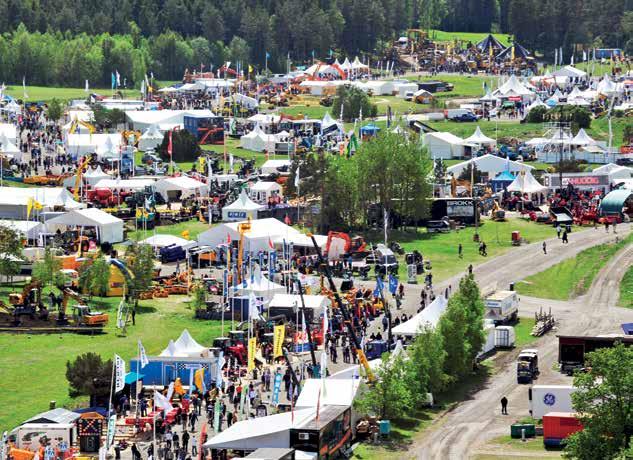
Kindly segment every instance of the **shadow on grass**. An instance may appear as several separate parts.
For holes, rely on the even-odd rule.
[[[474,394],[487,387],[489,379],[493,373],[492,365],[488,363],[481,363],[475,371],[460,381],[454,384],[444,392],[436,396],[436,402],[439,408],[451,410],[455,408],[459,403],[473,399]]]

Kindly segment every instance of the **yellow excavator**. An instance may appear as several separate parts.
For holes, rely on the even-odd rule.
[[[61,307],[58,312],[57,325],[68,325],[68,320],[66,316],[66,311],[69,299],[77,300],[78,304],[73,307],[72,319],[75,326],[95,328],[104,328],[108,323],[109,319],[109,315],[106,313],[91,311],[90,307],[86,305],[84,299],[76,292],[69,288],[64,288],[62,291],[63,298]]]
[[[88,165],[91,159],[91,157],[87,155],[82,158],[77,169],[74,187],[73,194],[74,200],[78,200],[80,196],[79,195],[83,173],[84,170]]]

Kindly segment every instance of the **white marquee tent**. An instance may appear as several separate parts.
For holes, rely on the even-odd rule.
[[[15,144],[16,142],[17,144],[17,128],[14,124],[8,123],[0,123],[0,136],[5,135],[8,139],[8,140]]]
[[[20,220],[27,218],[27,208],[28,202],[32,199],[41,204],[43,208],[42,211],[52,211],[56,209],[70,210],[85,207],[85,205],[74,200],[72,194],[66,189],[62,187],[22,188],[6,187],[0,187],[0,218]]]
[[[101,168],[101,166],[97,166],[95,169],[91,169],[84,174],[83,175],[83,179],[88,185],[93,186],[101,180],[110,178],[110,175],[104,172]]]
[[[595,145],[596,141],[589,136],[584,129],[585,128],[581,128],[576,135],[571,141],[571,144],[580,146]]]
[[[517,192],[530,194],[533,193],[545,193],[548,189],[547,187],[540,184],[533,176],[529,170],[527,171],[523,171],[518,174],[515,179],[507,188],[507,192]]]
[[[192,247],[196,244],[195,241],[187,240],[183,238],[173,235],[163,234],[156,234],[145,239],[140,242],[140,244],[145,244],[156,248],[160,248],[170,246],[180,246],[184,248]]]
[[[100,242],[118,243],[124,240],[123,235],[124,221],[101,210],[96,208],[87,208],[85,209],[77,209],[61,215],[47,221],[49,229],[61,228],[88,227],[92,227],[96,229],[97,236]]]
[[[207,184],[192,178],[185,176],[180,176],[176,177],[169,177],[158,180],[154,185],[156,193],[160,193],[166,201],[179,196],[180,199],[196,195],[203,196],[207,195],[208,189]]]
[[[487,173],[490,178],[495,177],[501,172],[507,170],[514,173],[534,169],[534,167],[523,163],[505,159],[495,155],[487,154],[480,157],[462,162],[447,168],[447,172],[457,176],[467,169],[470,164],[474,162],[478,170],[484,173]]]
[[[250,194],[253,200],[260,203],[266,203],[269,198],[273,196],[278,196],[283,197],[282,186],[276,182],[268,181],[259,181],[249,187]]]
[[[39,238],[40,233],[45,232],[45,226],[38,221],[16,220],[0,220],[0,226],[4,227],[9,228],[19,233],[25,237],[30,240]]]
[[[444,159],[463,158],[465,154],[465,141],[452,133],[446,132],[431,132],[425,134],[421,137],[422,141],[422,144],[428,148],[431,158],[436,159]]]
[[[448,302],[441,294],[426,308],[407,321],[393,328],[391,332],[395,335],[413,336],[420,333],[421,328],[428,325],[434,329],[437,325],[441,316],[447,308]]]
[[[519,80],[515,75],[512,75],[507,81],[492,93],[492,96],[509,98],[510,97],[520,97],[525,100],[526,99],[531,99],[535,94],[523,84]]]
[[[276,144],[278,140],[277,136],[273,134],[267,134],[257,125],[255,129],[240,138],[240,146],[245,149],[260,152],[266,150],[270,152],[274,152],[276,148]]]
[[[222,220],[226,222],[229,221],[243,220],[249,218],[253,220],[257,219],[258,211],[265,209],[265,206],[259,204],[250,199],[244,188],[240,194],[237,200],[230,204],[222,208]]]
[[[488,137],[483,134],[479,126],[478,125],[475,131],[470,137],[463,140],[467,143],[474,144],[480,146],[485,146],[496,145],[496,140]]]
[[[285,293],[286,291],[286,287],[272,281],[268,278],[260,274],[260,276],[255,276],[253,280],[249,278],[246,279],[246,288],[242,283],[232,288],[232,293],[242,296],[250,295],[251,293],[257,297],[262,297],[265,304],[267,304],[276,294]]]
[[[267,252],[270,248],[270,241],[274,241],[278,237],[285,237],[288,242],[290,236],[302,234],[298,230],[274,218],[268,218],[252,221],[250,231],[244,234],[245,247],[249,248],[251,252],[256,253],[261,250]],[[238,229],[238,224],[247,222],[244,220],[240,222],[234,222],[224,223],[211,228],[198,236],[198,241],[200,245],[215,247],[226,242],[228,235],[232,241],[237,241],[241,238]]]
[[[292,412],[287,412],[261,417],[239,421],[235,423],[230,427],[216,435],[204,444],[204,448],[212,449],[255,450],[259,448],[288,448],[290,444],[290,429],[300,426],[313,419],[317,409],[309,408]]]
[[[582,79],[587,77],[587,73],[570,65],[565,66],[551,73],[552,76],[557,77],[564,77],[578,79]]]
[[[130,191],[143,190],[147,187],[151,187],[154,185],[155,181],[151,179],[100,179],[94,186],[95,189],[100,188],[105,188],[110,189],[114,191]]]
[[[295,405],[296,409],[315,408],[321,403],[321,407],[329,405],[340,406],[351,406],[353,402],[361,382],[361,379],[337,379],[327,378],[325,379],[307,379],[303,381],[303,387]]]
[[[290,160],[276,159],[268,160],[261,166],[261,172],[263,175],[272,174],[276,174],[281,173],[280,168],[288,167],[292,164]]]
[[[156,124],[152,124],[141,136],[139,140],[138,147],[139,151],[146,151],[157,147],[163,142],[164,134],[159,131]]]
[[[69,153],[74,156],[79,157],[96,152],[100,157],[117,157],[122,142],[122,138],[120,134],[69,134],[66,138],[66,146]]]

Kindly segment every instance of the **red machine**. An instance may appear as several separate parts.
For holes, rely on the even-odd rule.
[[[343,254],[351,254],[353,258],[362,258],[368,254],[367,248],[367,244],[361,236],[350,237],[347,233],[330,231],[328,234],[325,253],[329,260],[339,259]]]
[[[577,419],[574,413],[564,412],[550,412],[543,416],[543,436],[545,446],[552,447],[559,447],[567,437],[583,429],[581,422]]]
[[[110,189],[102,188],[98,188],[94,190],[89,190],[87,193],[87,199],[91,202],[99,206],[105,207],[112,206],[116,206],[118,200]]]

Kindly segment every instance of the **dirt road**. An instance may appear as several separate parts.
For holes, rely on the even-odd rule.
[[[471,457],[488,440],[508,433],[508,426],[515,420],[528,415],[528,386],[517,384],[514,365],[511,359],[510,364],[493,376],[484,388],[440,419],[414,445],[412,458],[429,459],[462,459]],[[633,311],[617,308],[618,285],[626,270],[633,261],[633,246],[619,252],[596,277],[587,295],[567,302],[522,298],[520,304],[520,315],[531,314],[541,307],[550,308],[559,322],[559,334],[604,333],[618,333],[620,322],[633,321]],[[476,269],[475,274],[483,291],[507,287],[510,283],[543,270],[589,247],[616,239],[615,235],[599,230],[573,233],[569,245],[563,245],[555,239],[548,241],[548,255],[542,254],[541,243],[530,245],[492,260]],[[551,333],[537,341],[530,347],[539,348],[540,371],[539,383],[558,384],[570,382],[570,378],[551,369],[557,360],[558,346],[555,334]],[[509,401],[509,416],[501,416],[499,400],[505,395]],[[621,236],[629,232],[629,227],[621,228]]]

